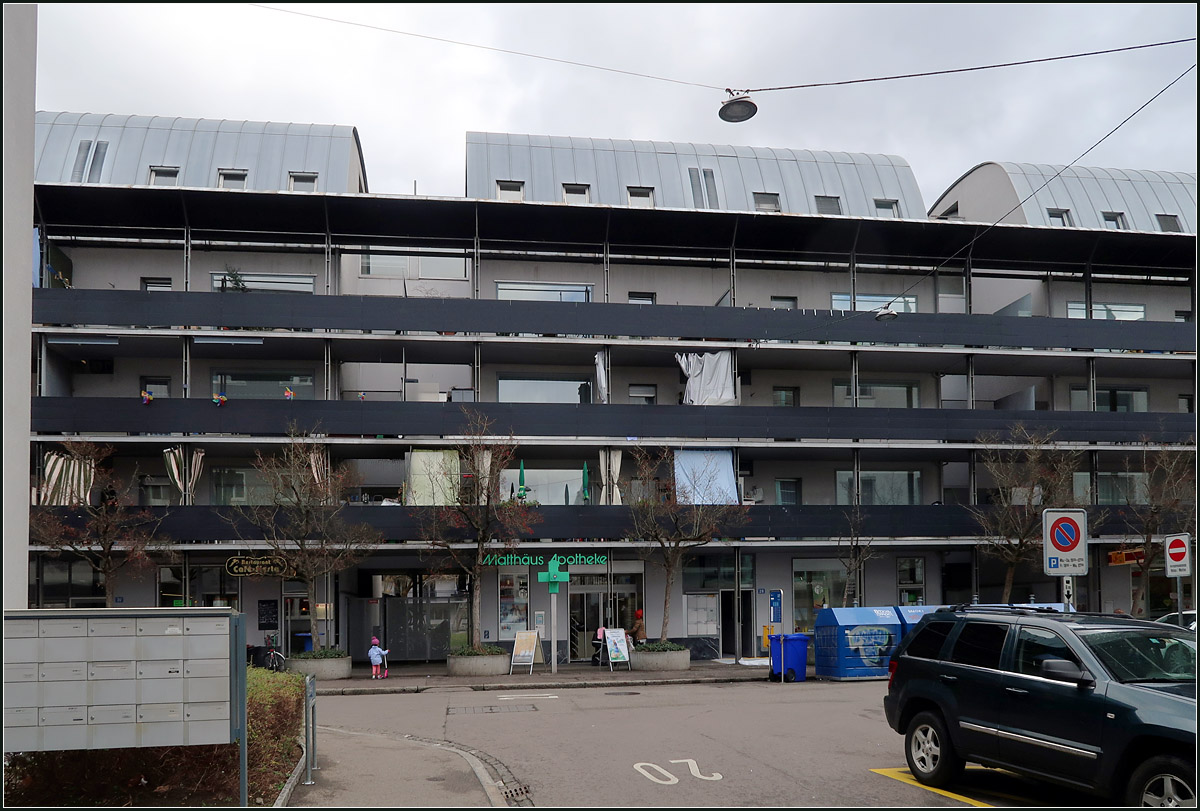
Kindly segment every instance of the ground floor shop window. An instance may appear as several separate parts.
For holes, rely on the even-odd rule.
[[[167,566],[159,568],[158,607],[186,607],[185,581],[184,566],[178,566]]]
[[[238,578],[229,575],[222,565],[193,565],[188,568],[189,604],[196,607],[229,607],[239,611],[239,589]]]
[[[106,603],[104,583],[104,576],[94,570],[86,560],[55,559],[40,557],[37,562],[41,572],[30,583],[36,583],[36,591],[40,593],[40,600],[30,602],[32,607],[52,608],[104,607]]]
[[[529,578],[528,570],[523,568],[519,571],[507,571],[502,569],[498,574],[499,612],[499,639],[504,640],[515,639],[517,632],[528,630]]]
[[[598,627],[618,627],[628,630],[632,628],[637,610],[644,608],[644,563],[640,561],[619,560],[611,562],[611,574],[607,565],[571,565],[568,587],[570,633],[569,637],[570,659],[575,660],[589,659],[595,651],[594,641]],[[652,630],[647,629],[648,636],[653,636]]]
[[[722,589],[734,589],[735,573],[735,561],[733,553],[709,553],[688,556],[683,566],[682,579],[684,593]],[[749,553],[741,554],[741,588],[753,588],[755,556]]]
[[[817,612],[824,607],[841,606],[841,597],[845,586],[846,576],[841,561],[834,559],[794,559],[793,564],[793,633],[814,634]]]
[[[897,559],[897,580],[899,589],[898,604],[902,606],[913,605],[923,605],[925,601],[925,559],[921,557],[902,557]]]

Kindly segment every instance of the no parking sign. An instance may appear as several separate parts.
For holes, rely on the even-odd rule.
[[[1042,512],[1043,522],[1044,573],[1053,576],[1083,575],[1088,573],[1087,540],[1087,512],[1081,509],[1047,509]]]

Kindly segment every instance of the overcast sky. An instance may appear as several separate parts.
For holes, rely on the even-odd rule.
[[[1031,60],[1196,37],[1195,4],[737,4],[600,5],[250,4],[40,4],[36,108],[43,110],[350,125],[358,128],[373,193],[463,196],[466,131],[481,131],[885,153],[905,158],[916,173],[927,209],[954,180],[982,161],[1069,164],[1196,63],[1196,42],[1038,64],[913,79],[755,93],[759,114],[743,124],[727,124],[716,115],[726,88],[743,89],[845,81]],[[1085,166],[1196,172],[1197,147],[1196,73],[1194,69],[1079,162]],[[274,10],[286,9],[359,24],[351,25]],[[531,58],[470,45],[536,55]]]

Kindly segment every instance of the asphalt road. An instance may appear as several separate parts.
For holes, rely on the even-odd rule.
[[[934,792],[907,782],[901,737],[887,726],[882,709],[884,681],[848,682],[812,681],[794,684],[755,682],[497,692],[476,692],[461,688],[412,694],[320,697],[319,724],[340,729],[448,741],[463,749],[485,753],[491,762],[502,764],[528,793],[528,801],[537,806],[743,806],[962,807],[968,805],[1027,806],[1046,804],[1046,787],[990,770],[968,773],[966,793],[979,789],[974,797]],[[1054,805],[1093,805],[1096,801],[1073,793],[1055,793]],[[409,804],[399,795],[393,804]]]

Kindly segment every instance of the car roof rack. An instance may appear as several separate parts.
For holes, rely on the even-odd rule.
[[[956,612],[972,612],[995,613],[1007,612],[1027,614],[1034,613],[1060,615],[1065,613],[1057,609],[1044,606],[1021,604],[981,604],[961,603],[941,610],[946,610]]]

